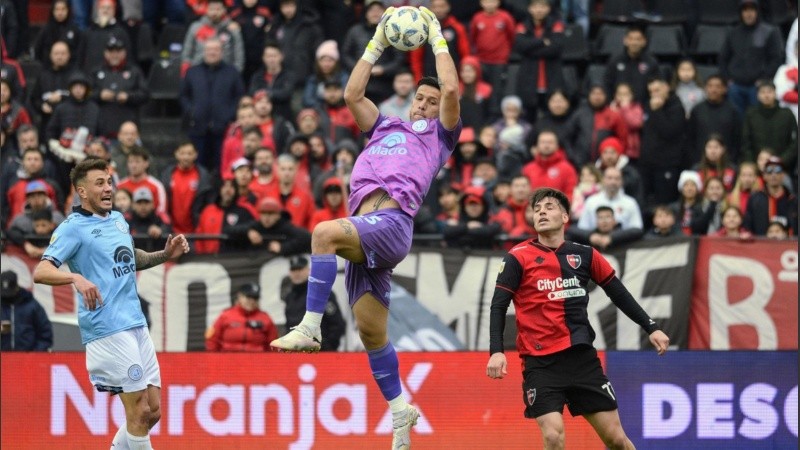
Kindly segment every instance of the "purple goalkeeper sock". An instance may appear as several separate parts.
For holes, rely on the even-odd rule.
[[[369,363],[374,377],[384,397],[387,401],[391,400],[399,396],[402,392],[399,374],[399,363],[396,351],[390,341],[383,347],[379,349],[369,351],[368,354]]]
[[[335,254],[325,254],[321,255],[312,255],[306,303],[306,307],[307,311],[321,314],[324,313],[337,273],[337,263]]]

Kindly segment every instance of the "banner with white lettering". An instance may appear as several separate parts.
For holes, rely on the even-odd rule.
[[[700,241],[692,300],[691,311],[689,347],[693,349],[734,350],[796,350],[798,346],[798,250],[797,241],[778,241],[774,240],[742,241],[722,239],[705,239]]]

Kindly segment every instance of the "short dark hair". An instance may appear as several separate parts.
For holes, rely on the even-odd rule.
[[[727,82],[726,78],[722,75],[718,73],[716,73],[709,75],[705,80],[705,85],[707,85],[711,80],[716,79],[720,81],[723,85],[727,86]]]
[[[38,220],[46,220],[52,222],[53,218],[53,211],[49,208],[42,208],[44,209],[36,210],[31,212],[31,221],[34,222]]]
[[[533,192],[530,203],[532,208],[543,199],[548,197],[556,199],[564,210],[568,213],[571,211],[570,206],[570,201],[564,193],[556,189],[544,187],[546,188],[540,188]]]
[[[668,205],[664,204],[658,204],[660,205],[656,205],[653,209],[653,214],[660,212],[662,212],[672,216],[674,218],[676,215],[675,210]]]
[[[87,158],[79,163],[71,170],[70,177],[72,183],[74,187],[77,187],[80,183],[84,181],[89,171],[95,170],[108,171],[108,164],[105,160],[97,158]]]
[[[440,90],[440,86],[438,78],[431,76],[425,76],[420,79],[417,83],[417,88],[424,85],[432,87],[438,90]]]
[[[645,30],[643,26],[639,24],[631,24],[631,25],[627,27],[625,34],[626,36],[632,33],[636,32],[641,33],[647,40],[647,36]]]
[[[259,138],[263,138],[263,131],[257,126],[252,126],[246,128],[242,130],[242,137],[243,137],[250,134],[256,134]]]
[[[151,156],[149,151],[144,148],[140,146],[135,146],[130,149],[130,150],[128,154],[128,159],[132,156],[137,156],[142,158],[146,161],[149,161]]]
[[[595,214],[605,211],[611,212],[612,216],[614,216],[614,209],[607,205],[601,205],[595,209]]]
[[[269,48],[273,48],[278,49],[282,54],[282,49],[279,42],[277,40],[273,39],[267,39],[264,43],[264,49]]]

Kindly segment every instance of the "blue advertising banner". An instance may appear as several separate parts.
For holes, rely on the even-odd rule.
[[[673,352],[657,358],[653,353],[633,352],[606,352],[607,372],[618,400],[621,419],[627,434],[638,448],[671,450],[678,449],[726,450],[737,449],[757,450],[764,449],[786,450],[798,448],[798,369],[797,352]]]

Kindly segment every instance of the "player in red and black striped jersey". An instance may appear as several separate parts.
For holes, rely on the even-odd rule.
[[[544,438],[544,449],[564,449],[563,407],[567,404],[572,415],[583,415],[594,428],[606,446],[612,449],[635,449],[621,426],[614,391],[603,371],[593,343],[595,335],[588,318],[588,283],[592,281],[601,287],[618,308],[648,333],[650,341],[661,355],[667,351],[669,339],[639,305],[615,274],[614,269],[596,249],[564,240],[564,231],[569,218],[570,204],[565,194],[555,189],[542,188],[533,193],[530,204],[533,209],[538,238],[521,243],[510,250],[500,266],[490,312],[490,359],[487,365],[487,377],[501,379],[507,374],[507,361],[503,351],[503,336],[506,313],[512,299],[515,307],[518,332],[516,346],[522,359],[523,375],[523,397],[526,405],[525,416],[536,419]]]

